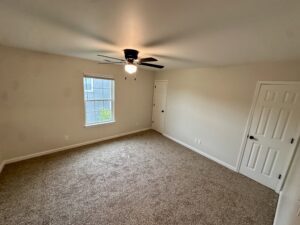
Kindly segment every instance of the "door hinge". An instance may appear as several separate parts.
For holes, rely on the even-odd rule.
[[[292,138],[290,142],[292,145],[294,142],[294,138]]]
[[[282,175],[280,173],[278,176],[278,179],[281,179]]]

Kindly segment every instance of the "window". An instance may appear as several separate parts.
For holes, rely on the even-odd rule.
[[[105,78],[101,78],[85,76],[83,79],[84,87],[84,91],[85,113],[85,126],[101,124],[112,122],[114,122],[114,80]]]

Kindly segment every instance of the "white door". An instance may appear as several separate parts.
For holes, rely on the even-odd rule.
[[[284,177],[292,157],[298,137],[300,113],[300,84],[273,85],[263,84],[260,89],[253,116],[242,162],[240,172],[256,181],[277,191],[281,181]]]
[[[154,90],[153,103],[152,122],[152,128],[161,133],[165,132],[164,131],[164,126],[166,106],[167,88],[167,81],[155,81]]]

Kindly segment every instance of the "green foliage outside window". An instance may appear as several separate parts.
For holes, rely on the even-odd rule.
[[[100,112],[100,116],[99,114],[100,118],[100,121],[107,121],[112,119],[111,116],[112,116],[111,114],[111,110],[107,109],[101,109]]]

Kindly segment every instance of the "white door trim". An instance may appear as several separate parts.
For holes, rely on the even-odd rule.
[[[300,81],[258,81],[256,85],[256,87],[253,98],[252,103],[244,132],[241,144],[236,167],[237,168],[237,172],[240,172],[242,160],[244,155],[246,145],[247,141],[247,136],[249,133],[254,113],[254,111],[258,98],[260,90],[262,86],[267,84],[274,85],[279,85],[296,84],[300,85]],[[282,188],[284,184],[285,179],[287,175],[288,169],[290,165],[287,165],[282,174],[282,178],[278,184],[275,191],[279,193]],[[295,144],[293,149],[291,150],[293,151],[292,155],[293,155],[290,161],[290,163],[291,163],[295,154],[295,151],[298,145],[296,144]],[[299,140],[300,133],[300,129],[299,129],[296,136],[295,141],[298,142]]]

